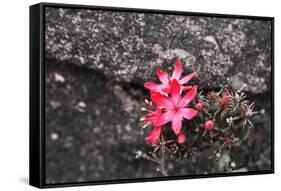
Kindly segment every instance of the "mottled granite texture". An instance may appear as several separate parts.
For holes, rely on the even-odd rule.
[[[135,83],[140,84],[155,77],[154,70],[157,65],[170,71],[175,59],[180,58],[184,63],[186,71],[196,70],[200,75],[200,88],[217,87],[228,84],[235,89],[239,89],[243,84],[247,84],[244,90],[254,93],[263,93],[270,89],[271,78],[271,25],[270,21],[264,21],[241,19],[198,17],[189,17],[176,15],[146,14],[122,12],[98,11],[74,9],[62,9],[46,8],[46,51],[48,56],[64,61],[101,72],[107,77],[118,81]]]

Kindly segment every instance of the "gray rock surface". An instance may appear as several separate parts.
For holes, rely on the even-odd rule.
[[[202,17],[170,15],[148,14],[72,9],[62,9],[46,8],[46,52],[48,57],[56,59],[100,72],[110,79],[122,82],[128,82],[140,85],[149,80],[155,80],[155,67],[158,66],[169,71],[172,70],[175,59],[179,58],[184,62],[185,71],[189,72],[193,70],[199,72],[199,85],[200,89],[213,88],[228,84],[234,89],[238,89],[247,84],[244,90],[254,93],[264,93],[271,90],[271,34],[271,25],[270,21],[239,19]]]
[[[143,128],[140,119],[145,114],[140,111],[140,107],[144,106],[144,98],[149,97],[143,87],[108,79],[103,75],[95,71],[90,71],[85,68],[54,60],[46,59],[46,116],[45,121],[46,135],[46,184],[106,180],[116,180],[138,178],[158,177],[162,174],[158,171],[159,165],[144,159],[136,159],[136,151],[146,152],[150,146],[143,140],[152,127]],[[256,111],[263,110],[262,114],[254,116],[253,121],[255,127],[248,140],[238,147],[232,148],[231,153],[228,157],[237,164],[236,170],[243,169],[249,171],[268,170],[271,166],[270,154],[271,134],[271,100],[267,99],[270,95],[262,95],[257,95],[249,98],[256,102]],[[170,176],[190,175],[221,172],[217,163],[204,157],[193,162],[167,161],[167,169]]]

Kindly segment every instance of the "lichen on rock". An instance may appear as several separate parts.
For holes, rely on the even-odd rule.
[[[141,84],[149,79],[154,79],[154,68],[161,67],[165,70],[171,70],[175,59],[181,59],[187,71],[194,70],[201,74],[199,85],[203,88],[216,88],[229,83],[232,88],[237,88],[246,83],[248,92],[255,93],[262,93],[271,89],[270,83],[271,63],[271,21],[259,20],[188,16],[157,14],[148,14],[130,12],[78,9],[66,9],[46,8],[46,56],[64,61],[101,72],[107,77],[117,81]],[[227,81],[226,78],[235,80],[235,82]],[[258,78],[258,83],[254,82]]]

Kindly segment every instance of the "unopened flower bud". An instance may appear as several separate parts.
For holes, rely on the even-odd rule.
[[[202,112],[203,111],[205,107],[205,103],[201,101],[202,102],[197,103],[195,107],[199,112]]]
[[[208,94],[210,99],[214,101],[216,99],[217,93],[214,91],[212,91]]]
[[[228,106],[229,100],[229,96],[227,95],[223,95],[220,100],[220,104],[222,108],[226,108]]]
[[[212,131],[214,129],[215,123],[211,120],[207,120],[204,125],[204,128],[208,131]]]
[[[178,145],[179,144],[183,144],[184,143],[186,139],[186,135],[182,133],[180,133],[177,138]]]

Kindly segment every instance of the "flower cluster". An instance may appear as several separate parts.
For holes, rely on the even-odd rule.
[[[183,143],[185,139],[185,134],[181,132],[183,120],[190,120],[194,118],[197,114],[197,110],[188,106],[197,94],[197,86],[190,86],[185,85],[194,77],[198,74],[194,72],[182,78],[181,79],[183,70],[181,61],[177,60],[175,64],[174,70],[171,77],[168,73],[163,71],[159,68],[156,69],[156,74],[162,84],[156,84],[151,82],[147,82],[143,85],[150,90],[150,97],[153,103],[154,109],[152,110],[144,108],[142,109],[148,112],[148,113],[143,119],[146,125],[152,125],[153,129],[145,139],[148,142],[152,144],[157,144],[161,133],[162,126],[171,123],[171,127],[175,135],[178,136],[178,142]]]
[[[253,126],[250,118],[257,113],[254,109],[254,103],[250,103],[246,98],[245,94],[239,90],[235,91],[230,91],[224,88],[219,91],[199,92],[197,85],[192,85],[188,84],[193,78],[199,76],[194,72],[182,78],[183,68],[181,60],[176,60],[175,66],[171,76],[166,72],[158,68],[155,70],[160,83],[146,82],[143,86],[149,90],[150,100],[145,100],[149,107],[143,107],[140,109],[146,112],[145,116],[140,120],[144,122],[144,127],[150,126],[152,129],[146,137],[145,141],[152,145],[153,150],[147,154],[142,154],[142,157],[157,163],[161,165],[161,171],[164,176],[168,174],[165,168],[165,158],[180,160],[187,160],[191,157],[193,162],[201,159],[199,157],[211,159],[220,157],[223,150],[241,145],[248,137]]]

